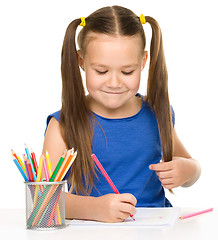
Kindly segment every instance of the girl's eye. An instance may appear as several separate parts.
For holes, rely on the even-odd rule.
[[[134,71],[135,70],[128,72],[123,72],[123,71],[121,72],[125,75],[131,75]]]
[[[108,71],[107,70],[105,71],[100,71],[96,70],[96,72],[100,75],[106,74]]]

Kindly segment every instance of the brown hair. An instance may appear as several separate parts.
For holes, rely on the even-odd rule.
[[[92,142],[94,117],[88,106],[83,85],[79,67],[75,39],[76,30],[81,21],[79,18],[70,23],[66,31],[62,51],[62,61],[61,65],[62,77],[62,104],[60,120],[62,135],[68,148],[75,147],[78,151],[78,155],[73,165],[69,179],[72,179],[72,185],[75,189],[77,193],[89,194],[93,186],[93,179],[95,172],[93,159],[90,157],[92,152],[91,147]],[[171,112],[168,94],[168,78],[163,49],[161,29],[155,19],[149,17],[145,17],[147,22],[151,25],[152,31],[152,36],[150,50],[150,63],[146,99],[156,114],[159,128],[163,151],[163,157],[164,161],[168,161],[172,160],[172,125]],[[80,50],[84,55],[87,35],[90,32],[100,33],[117,36],[131,36],[140,35],[142,40],[142,51],[144,51],[146,42],[143,28],[138,16],[128,9],[118,6],[100,8],[85,19],[86,25],[80,32],[78,36],[78,42]]]

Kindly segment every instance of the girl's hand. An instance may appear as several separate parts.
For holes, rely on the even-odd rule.
[[[187,185],[188,186],[193,184],[194,180],[199,173],[198,172],[198,163],[194,159],[190,159],[179,157],[173,157],[172,161],[168,162],[161,162],[157,164],[153,164],[149,166],[149,169],[156,171],[156,172],[163,187],[167,189],[171,189],[182,185],[186,186]]]
[[[97,198],[96,205],[97,203],[96,209],[96,213],[97,221],[108,222],[122,222],[126,219],[131,215],[133,215],[137,212],[135,206],[137,202],[136,198],[131,194],[127,193],[123,193],[125,194],[108,194]]]

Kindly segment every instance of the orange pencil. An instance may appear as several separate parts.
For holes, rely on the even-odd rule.
[[[71,152],[74,150],[68,150],[64,160],[63,161],[63,162],[60,167],[55,177],[54,181],[58,181],[58,180],[60,177],[60,175],[62,171],[65,166],[67,161],[71,154]]]
[[[67,160],[66,163],[63,168],[59,175],[58,179],[56,180],[58,181],[62,181],[67,172],[75,159],[77,155],[77,150],[74,154],[74,152],[71,152],[71,154]]]

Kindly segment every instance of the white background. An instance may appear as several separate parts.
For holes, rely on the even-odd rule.
[[[201,207],[214,207],[218,205],[217,169],[218,165],[217,149],[218,121],[217,107],[218,97],[218,76],[217,72],[218,64],[217,58],[218,54],[218,26],[217,5],[215,0],[202,1],[190,0],[177,1],[169,0],[148,0],[138,1],[126,0],[115,1],[111,0],[91,1],[87,0],[81,1],[66,0],[58,1],[51,0],[25,1],[8,0],[0,2],[0,102],[1,106],[0,127],[0,183],[1,189],[0,208],[25,208],[25,194],[23,180],[12,160],[11,153],[11,148],[21,156],[24,152],[24,143],[33,148],[39,158],[42,148],[47,115],[61,108],[61,80],[60,65],[62,44],[65,32],[69,23],[76,18],[87,16],[100,7],[111,5],[122,5],[134,11],[138,16],[142,13],[155,18],[159,23],[162,29],[165,53],[169,76],[169,88],[170,100],[176,114],[176,123],[175,127],[180,138],[192,156],[200,162],[202,169],[201,179],[193,186],[189,188],[178,188],[174,190],[175,195],[166,193],[174,206]],[[144,94],[146,85],[147,69],[145,69],[142,78],[142,84],[139,92]],[[144,28],[149,45],[150,33],[150,27],[147,23]]]

